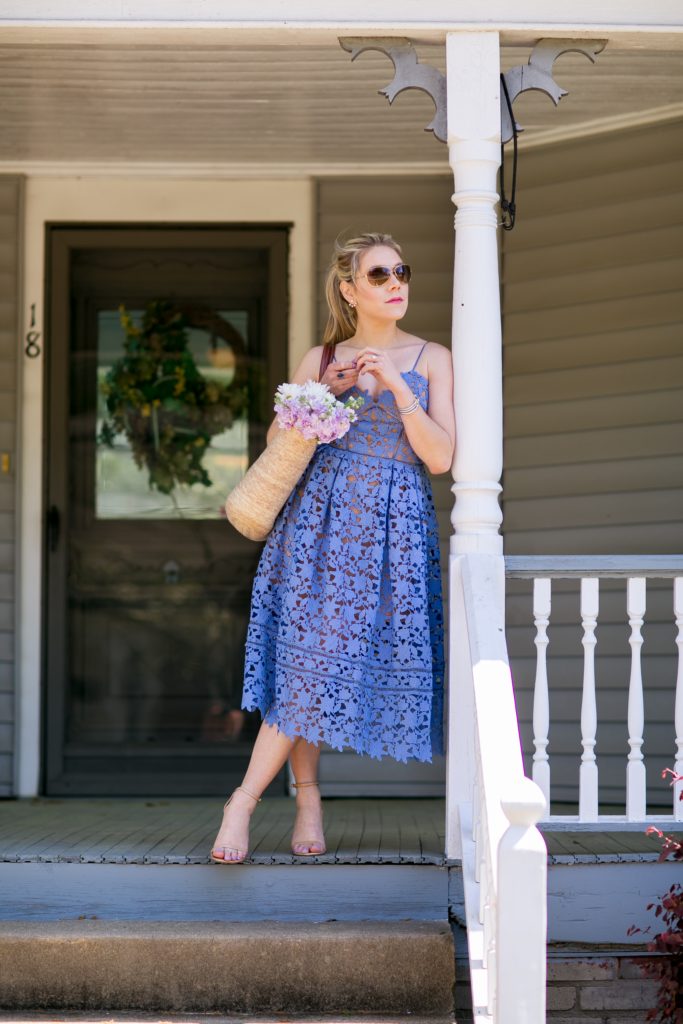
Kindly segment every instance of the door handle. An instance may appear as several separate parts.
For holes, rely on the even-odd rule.
[[[51,553],[55,552],[59,542],[61,521],[59,509],[55,505],[51,505],[48,509],[46,518],[47,526],[47,532],[48,548]]]

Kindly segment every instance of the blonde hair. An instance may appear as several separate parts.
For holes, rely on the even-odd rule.
[[[353,282],[358,272],[362,254],[369,249],[378,246],[386,246],[392,248],[402,260],[401,248],[391,235],[380,233],[366,233],[342,242],[335,240],[333,256],[329,266],[325,281],[325,296],[328,307],[328,318],[323,335],[323,344],[331,359],[336,344],[353,336],[355,332],[357,320],[355,309],[350,306],[341,293],[340,284],[343,281]]]

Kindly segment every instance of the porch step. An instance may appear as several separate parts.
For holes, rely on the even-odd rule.
[[[0,1005],[7,1010],[36,1009],[204,1011],[223,1012],[350,1013],[363,1011],[398,1014],[447,1015],[452,1012],[455,975],[453,940],[448,923],[410,922],[240,923],[45,921],[39,923],[3,922],[0,926]]]
[[[548,850],[548,940],[552,943],[611,946],[638,946],[656,921],[648,906],[656,902],[680,876],[680,864],[670,860],[660,862],[661,843],[654,837],[644,833],[647,823],[604,822],[582,828],[574,821],[562,823],[553,821],[540,824]],[[450,869],[449,874],[449,903],[452,919],[462,925],[465,921],[463,872]],[[650,822],[680,840],[683,836],[669,821]],[[633,925],[642,932],[629,933]]]
[[[314,864],[284,865],[208,865],[6,862],[0,864],[0,921],[54,921],[88,919],[117,921],[256,922],[273,920],[295,922],[379,920],[390,921],[448,921],[448,868],[429,865],[336,865]]]
[[[250,837],[251,854],[245,864],[229,866],[210,863],[209,854],[220,816],[215,799],[46,799],[13,801],[3,805],[0,835],[0,921],[57,921],[84,917],[115,921],[259,921],[448,920],[448,870],[444,856],[444,802],[439,800],[325,800],[327,853],[313,858],[294,858],[290,848],[295,803],[289,798],[268,798],[255,810]]]

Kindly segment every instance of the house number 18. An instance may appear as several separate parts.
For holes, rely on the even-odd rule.
[[[41,349],[38,340],[40,337],[40,332],[35,329],[36,325],[35,314],[35,304],[31,304],[31,321],[30,328],[26,335],[25,355],[29,358],[35,358],[40,355]]]

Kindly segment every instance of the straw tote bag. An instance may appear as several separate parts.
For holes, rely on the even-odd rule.
[[[273,526],[276,518],[311,459],[317,447],[317,439],[307,439],[296,429],[280,430],[229,495],[224,506],[228,520],[243,536],[255,541],[265,541]],[[332,357],[333,347],[324,345],[318,379],[321,379]]]

